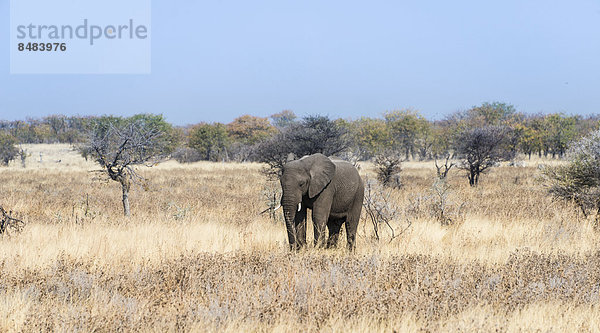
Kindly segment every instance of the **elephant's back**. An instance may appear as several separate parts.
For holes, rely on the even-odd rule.
[[[347,161],[340,159],[332,159],[332,161],[336,166],[336,168],[337,172],[341,172],[358,175],[358,171],[356,167],[354,165]]]
[[[354,193],[362,188],[362,180],[355,166],[350,163],[346,161],[340,160],[335,160],[331,161],[336,165],[336,171],[334,179],[332,181],[336,186],[336,191],[342,191],[345,193]]]

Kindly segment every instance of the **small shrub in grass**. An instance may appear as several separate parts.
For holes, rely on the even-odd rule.
[[[542,174],[548,186],[548,193],[557,199],[570,201],[576,204],[581,210],[586,217],[593,212],[596,216],[596,227],[600,219],[600,131],[596,131],[590,135],[571,145],[568,155],[568,164],[551,167],[547,166],[541,169]]]
[[[466,216],[465,203],[461,201],[446,179],[440,179],[436,177],[433,182],[429,190],[422,194],[409,199],[409,204],[407,208],[408,215],[416,218],[433,219],[437,221],[442,225],[446,226],[464,222]]]
[[[400,174],[402,170],[401,165],[403,160],[396,153],[392,152],[384,152],[376,156],[374,163],[376,168],[377,180],[384,186],[395,188],[400,188],[402,185]]]
[[[0,206],[0,234],[4,234],[9,228],[16,232],[21,232],[25,224],[23,221],[12,216],[14,215],[12,211],[7,212],[4,208]]]
[[[392,226],[392,221],[398,217],[399,210],[394,201],[390,197],[391,193],[391,189],[382,186],[374,180],[369,180],[368,177],[365,181],[365,193],[363,203],[364,210],[368,221],[372,223],[375,238],[378,242],[381,238],[381,226],[388,229],[390,236],[389,243],[406,231],[411,226],[412,221],[408,220],[406,225],[402,230],[398,231]]]

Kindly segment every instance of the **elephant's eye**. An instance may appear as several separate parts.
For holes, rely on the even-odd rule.
[[[305,185],[305,181],[300,181],[299,184],[300,188],[301,187]]]

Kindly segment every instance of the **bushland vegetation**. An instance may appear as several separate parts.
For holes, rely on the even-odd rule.
[[[266,118],[247,115],[243,115],[226,124],[216,123],[203,123],[184,126],[173,126],[180,140],[179,149],[189,148],[199,151],[190,159],[229,161],[257,161],[261,155],[252,153],[261,143],[279,138],[299,127],[312,131],[311,135],[327,136],[335,133],[347,142],[341,146],[343,151],[353,153],[363,160],[367,160],[384,151],[395,150],[407,160],[431,160],[444,157],[446,153],[458,150],[458,142],[467,131],[488,126],[504,127],[510,130],[510,150],[527,156],[564,157],[569,143],[598,129],[600,115],[583,116],[558,113],[546,114],[527,114],[520,112],[513,106],[507,103],[493,102],[479,105],[464,111],[456,111],[441,120],[429,121],[416,110],[406,109],[384,112],[381,117],[353,119],[337,119],[316,115],[299,118],[289,109]],[[98,117],[52,115],[41,119],[30,119],[15,121],[0,121],[0,133],[11,136],[19,144],[45,143],[82,143],[86,141],[90,128]],[[299,152],[312,151],[320,147],[303,147]]]
[[[130,331],[152,329],[159,331],[521,331],[593,331],[600,325],[599,186],[600,135],[597,116],[524,115],[505,103],[486,103],[432,122],[413,110],[388,111],[381,118],[333,119],[323,116],[296,117],[290,110],[266,118],[243,116],[228,124],[200,124],[183,127],[170,126],[160,115],[138,115],[130,118],[51,116],[43,119],[0,123],[0,150],[5,166],[0,169],[0,331]],[[274,210],[278,199],[277,171],[287,159],[318,152],[336,156],[355,162],[368,187],[354,255],[340,248],[328,251],[315,249],[289,254],[285,228]],[[494,169],[482,182],[479,175]],[[110,179],[121,182],[121,189],[112,185]]]
[[[29,159],[25,170],[16,162],[0,170],[0,203],[26,224],[20,233],[9,227],[0,238],[0,331],[146,331],[375,331],[595,331],[600,321],[598,282],[600,278],[599,240],[593,216],[586,217],[574,202],[549,197],[545,183],[539,181],[539,165],[562,165],[566,162],[534,158],[521,168],[502,163],[476,187],[470,187],[461,171],[450,169],[441,188],[433,161],[403,161],[401,174],[404,186],[383,188],[383,193],[396,211],[393,217],[375,231],[369,217],[365,215],[358,230],[356,254],[349,255],[343,247],[328,251],[311,248],[296,254],[289,254],[284,224],[260,213],[268,204],[262,190],[270,183],[261,172],[263,164],[198,162],[186,164],[170,161],[137,171],[147,180],[146,187],[131,192],[131,217],[123,217],[119,188],[112,183],[93,178],[89,172],[100,168],[93,160],[86,161],[66,145],[23,145],[34,155],[43,150],[44,160]],[[377,179],[377,166],[359,161],[361,175],[370,180]]]
[[[583,116],[558,113],[548,114],[524,114],[508,103],[492,102],[452,113],[441,120],[429,121],[416,110],[406,109],[384,112],[381,117],[353,119],[332,119],[326,116],[314,115],[299,118],[288,109],[267,118],[248,115],[243,115],[226,124],[218,123],[203,123],[184,126],[172,126],[170,136],[176,144],[171,152],[171,157],[182,163],[204,161],[264,162],[271,166],[270,173],[275,174],[292,152],[297,157],[318,152],[351,160],[370,160],[381,154],[398,156],[407,161],[424,161],[450,158],[457,167],[465,170],[470,184],[474,186],[479,182],[480,175],[499,163],[520,154],[530,159],[534,156],[541,157],[564,158],[570,143],[578,140],[599,128],[600,115]],[[120,118],[111,116],[87,117],[53,115],[40,119],[29,119],[22,121],[0,121],[0,147],[2,163],[7,163],[21,155],[16,154],[16,145],[38,143],[67,143],[73,145],[85,144],[93,127],[99,122]]]

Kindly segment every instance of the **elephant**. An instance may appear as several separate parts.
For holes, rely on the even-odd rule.
[[[306,225],[307,209],[311,209],[314,226],[314,239],[315,247],[323,247],[325,226],[329,229],[329,236],[326,244],[327,248],[337,245],[338,238],[341,227],[345,222],[347,238],[347,246],[350,251],[354,251],[357,230],[361,212],[364,194],[364,185],[356,167],[345,161],[337,159],[331,159],[322,154],[318,153],[296,160],[287,162],[283,167],[280,181],[283,193],[281,199],[290,247],[292,251],[301,249],[306,243]]]

